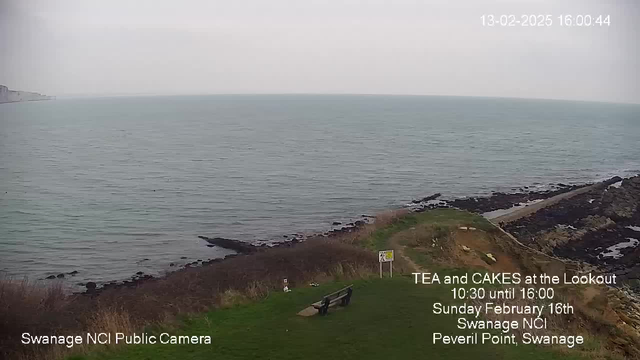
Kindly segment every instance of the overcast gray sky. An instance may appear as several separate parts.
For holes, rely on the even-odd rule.
[[[335,93],[457,95],[568,99],[640,103],[639,49],[640,7],[635,0],[458,0],[224,0],[0,0],[0,83],[16,89],[36,91],[56,95],[267,93]],[[482,27],[482,14],[502,15],[551,14],[555,23],[549,27]],[[561,27],[557,16],[563,14],[610,15],[611,27]]]

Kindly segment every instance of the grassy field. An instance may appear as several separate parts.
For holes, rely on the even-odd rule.
[[[451,287],[444,285],[415,285],[405,268],[405,275],[396,274],[396,278],[354,280],[354,294],[351,305],[343,309],[331,310],[328,316],[301,317],[295,314],[326,294],[345,286],[346,282],[328,280],[319,287],[297,287],[291,293],[273,292],[264,300],[199,314],[183,320],[184,324],[176,330],[152,330],[155,335],[165,331],[173,335],[211,335],[212,345],[130,345],[109,350],[96,351],[96,347],[87,355],[76,355],[68,360],[207,359],[325,359],[334,357],[358,359],[513,359],[536,360],[571,359],[610,359],[608,353],[595,357],[587,351],[582,353],[529,345],[445,345],[432,343],[432,333],[438,332],[448,335],[468,335],[472,332],[456,329],[456,315],[433,315],[432,307],[433,302],[452,303]],[[460,226],[471,226],[490,234],[497,230],[484,218],[467,212],[449,209],[440,209],[421,213],[388,214],[386,219],[370,230],[365,229],[352,244],[373,251],[392,248],[401,250],[416,264],[443,273],[463,273],[471,269],[443,268],[441,263],[433,261],[436,253],[426,253],[405,245],[411,239],[412,233],[425,232],[429,241]],[[590,340],[589,348],[599,349],[601,340]]]
[[[452,209],[439,209],[420,213],[410,213],[399,218],[390,225],[377,230],[371,234],[367,243],[366,247],[373,250],[384,250],[388,248],[388,240],[394,234],[420,224],[436,224],[443,227],[461,225],[470,226],[487,231],[494,231],[494,227],[483,217],[464,211]]]
[[[450,301],[449,287],[414,285],[410,278],[405,276],[392,279],[355,281],[352,303],[347,308],[330,311],[328,316],[299,317],[296,313],[329,292],[341,287],[344,283],[331,283],[315,288],[299,288],[290,293],[274,293],[261,302],[214,311],[185,320],[185,325],[180,331],[171,334],[212,335],[212,345],[131,345],[111,351],[93,353],[88,356],[73,356],[69,360],[128,359],[325,359],[329,358],[374,359],[410,359],[417,358],[440,359],[521,359],[526,360],[579,359],[546,349],[529,346],[457,345],[432,345],[431,336],[432,332],[457,333],[454,317],[443,315],[432,315],[431,310],[432,303],[438,301]]]

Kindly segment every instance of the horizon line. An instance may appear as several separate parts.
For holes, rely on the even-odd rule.
[[[165,97],[178,96],[182,97],[193,96],[378,96],[401,97],[447,97],[470,98],[504,99],[523,100],[537,100],[552,101],[575,102],[598,103],[626,105],[640,105],[640,102],[613,101],[607,100],[593,100],[575,99],[555,98],[533,97],[499,96],[471,95],[453,95],[431,94],[404,94],[382,93],[305,93],[274,93],[267,92],[263,93],[250,93],[245,93],[132,93],[79,94],[55,95],[46,95],[58,98],[108,98],[131,97]]]

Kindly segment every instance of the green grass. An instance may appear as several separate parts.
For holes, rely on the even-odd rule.
[[[296,313],[329,292],[341,287],[345,283],[330,283],[317,288],[301,288],[289,293],[273,293],[265,300],[257,303],[214,311],[188,319],[181,330],[171,334],[212,335],[212,345],[132,345],[118,348],[113,351],[94,352],[87,356],[73,356],[74,360],[111,360],[178,359],[190,360],[211,359],[323,359],[337,358],[374,360],[379,359],[511,359],[534,360],[575,359],[579,358],[556,353],[549,349],[530,346],[460,345],[432,345],[432,332],[456,334],[455,317],[432,314],[432,304],[437,301],[450,301],[451,295],[448,286],[416,285],[407,277],[397,277],[393,279],[360,280],[354,283],[354,293],[351,305],[343,309],[331,310],[328,316],[299,317]]]
[[[454,209],[437,209],[435,210],[427,211],[415,214],[419,222],[438,224],[444,226],[451,226],[455,225],[472,226],[485,231],[491,231],[495,228],[489,221],[482,216],[465,211]]]
[[[433,302],[452,303],[450,285],[415,285],[410,277],[398,276],[392,279],[359,280],[354,283],[354,293],[351,305],[343,309],[331,310],[328,316],[300,317],[296,313],[331,292],[344,286],[344,282],[328,283],[316,288],[299,288],[290,293],[273,293],[263,301],[198,315],[185,320],[184,325],[177,331],[166,331],[174,335],[211,335],[212,345],[130,345],[111,350],[95,351],[86,356],[76,356],[69,359],[84,360],[183,359],[187,360],[214,359],[319,359],[344,358],[373,360],[378,359],[515,359],[530,360],[581,359],[543,347],[481,344],[477,345],[445,345],[432,343],[432,333],[437,332],[453,335],[470,333],[456,329],[456,316],[432,314]],[[371,250],[387,249],[390,236],[422,223],[432,223],[441,226],[471,226],[487,231],[493,231],[494,227],[484,218],[467,212],[449,209],[442,209],[404,216],[386,228],[375,231],[364,244]],[[419,263],[429,264],[428,256],[407,248],[407,255]],[[468,269],[440,269],[439,273],[462,274]]]
[[[393,224],[377,230],[369,237],[365,243],[366,247],[375,251],[388,249],[388,239],[394,234],[408,229],[417,224],[419,220],[415,214],[410,214],[400,218]]]
[[[436,224],[443,227],[450,226],[471,226],[488,232],[495,231],[495,227],[487,220],[479,215],[468,212],[455,209],[434,209],[436,210],[427,211],[420,213],[411,213],[400,218],[393,224],[384,228],[376,230],[365,243],[366,248],[378,251],[388,249],[388,241],[390,237],[399,232],[409,229],[414,226],[424,223],[429,224]]]

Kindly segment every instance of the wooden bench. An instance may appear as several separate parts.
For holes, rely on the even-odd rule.
[[[329,307],[334,306],[340,302],[340,306],[345,306],[349,305],[351,297],[353,292],[351,284],[349,286],[327,295],[321,300],[312,304],[313,307],[317,309],[320,315],[326,315]]]

